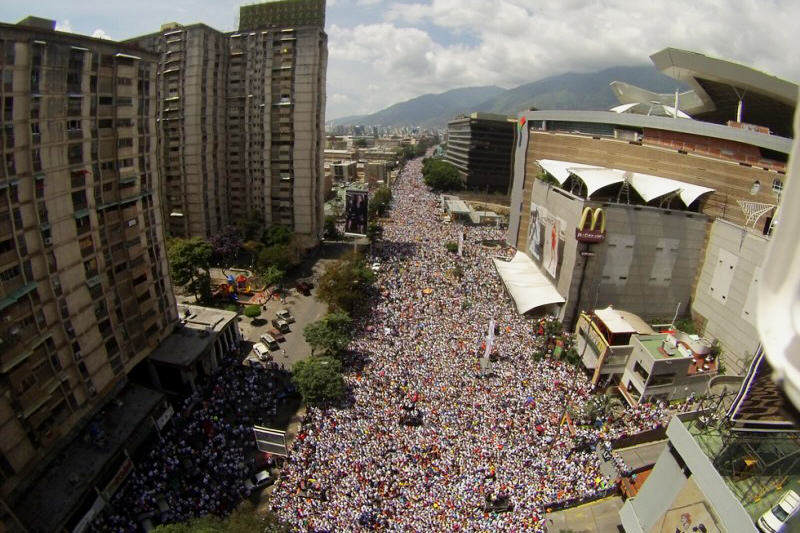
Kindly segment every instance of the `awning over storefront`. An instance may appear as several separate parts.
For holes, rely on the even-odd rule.
[[[561,296],[553,284],[528,256],[521,252],[517,252],[513,259],[508,262],[495,258],[493,260],[495,266],[509,293],[514,301],[519,313],[523,314],[536,308],[546,305],[564,303],[565,299]]]

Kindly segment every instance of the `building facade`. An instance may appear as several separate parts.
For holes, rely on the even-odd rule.
[[[557,313],[572,328],[582,310],[612,305],[634,312],[649,321],[665,323],[677,317],[691,317],[701,333],[720,342],[728,370],[742,374],[755,349],[755,299],[765,247],[780,216],[781,200],[792,139],[773,133],[786,131],[792,117],[781,110],[796,108],[797,86],[740,65],[670,49],[670,66],[663,71],[684,80],[692,77],[696,95],[693,105],[699,119],[659,116],[622,112],[586,111],[525,111],[518,130],[507,242],[535,262],[534,277],[549,283],[564,301]],[[742,96],[737,105],[731,105],[721,84],[736,88]],[[744,117],[767,125],[740,122]],[[664,59],[661,51],[653,59]]]
[[[2,49],[3,153],[0,169],[0,340],[0,467],[3,495],[14,501],[44,457],[61,445],[80,424],[124,385],[127,374],[165,338],[177,317],[165,254],[157,149],[156,56],[129,45],[54,31],[55,22],[29,18],[16,25],[0,24]]]
[[[207,236],[218,232],[228,220],[227,167],[227,149],[229,137],[234,143],[238,136],[224,134],[227,125],[226,106],[228,42],[224,34],[202,24],[183,27],[175,24],[165,24],[161,32],[137,39],[135,44],[158,55],[156,94],[158,125],[158,164],[163,177],[161,186],[162,210],[169,234],[177,236]]]
[[[512,158],[514,151],[514,122],[505,116],[482,113],[473,113],[467,116],[457,118],[448,123],[446,159],[458,169],[466,188],[488,189],[506,192],[509,188],[512,177]]]
[[[324,1],[286,0],[241,7],[239,31],[226,34],[203,25],[166,24],[160,32],[129,41],[161,55],[158,77],[162,166],[166,175],[164,216],[169,218],[169,232],[174,235],[209,237],[219,228],[243,218],[257,218],[267,225],[276,224],[291,227],[306,247],[316,245],[322,225],[324,194],[323,155],[327,37],[324,31]]]

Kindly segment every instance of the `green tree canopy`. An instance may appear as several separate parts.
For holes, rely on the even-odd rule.
[[[320,278],[318,289],[318,297],[333,310],[341,310],[352,316],[362,309],[365,303],[367,291],[374,278],[374,273],[369,269],[360,255],[354,253],[348,255],[345,259],[329,264],[325,272]]]
[[[309,324],[303,330],[304,338],[312,348],[312,354],[318,351],[326,356],[336,356],[345,348],[352,338],[352,320],[349,315],[343,312],[335,312],[328,314],[320,320]]]
[[[261,307],[258,305],[247,305],[244,310],[244,315],[249,318],[253,319],[261,315]]]
[[[289,244],[292,239],[293,235],[291,228],[281,225],[271,225],[264,230],[262,235],[261,240],[265,246],[282,245]]]
[[[259,253],[257,260],[257,269],[262,270],[266,270],[269,266],[273,266],[281,271],[286,272],[300,264],[300,256],[299,251],[293,242],[286,244],[273,244],[262,249]]]
[[[294,366],[292,380],[307,404],[316,405],[338,401],[343,395],[345,389],[341,363],[338,359],[330,357],[315,357],[297,362]]]
[[[324,235],[326,239],[334,240],[339,238],[339,232],[337,226],[337,217],[333,215],[325,216],[324,223]]]
[[[280,283],[286,273],[274,265],[269,265],[263,266],[259,263],[257,266],[256,271],[258,276],[267,287]]]
[[[178,238],[170,240],[168,244],[167,254],[172,281],[179,286],[186,286],[197,298],[199,293],[203,300],[210,300],[210,276],[209,271],[212,254],[212,245],[199,237],[187,239]]]
[[[463,183],[456,167],[444,160],[430,158],[423,161],[423,179],[425,183],[435,191],[439,191],[458,190],[463,188]]]

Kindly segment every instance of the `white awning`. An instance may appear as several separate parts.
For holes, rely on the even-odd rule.
[[[565,300],[546,276],[526,254],[518,251],[512,260],[508,262],[493,257],[494,265],[516,305],[518,311],[521,315],[538,307],[546,305],[564,303]]]
[[[665,195],[679,191],[684,183],[669,179],[640,173],[630,173],[629,181],[631,185],[642,198],[647,202]]]
[[[557,160],[542,159],[537,161],[540,167],[541,167],[550,174],[562,185],[569,178],[570,174],[576,173],[576,169],[591,168],[598,168],[596,167],[584,164]]]
[[[625,174],[622,170],[602,168],[583,168],[572,170],[585,184],[587,188],[587,198],[589,198],[598,190],[607,186],[624,182]]]

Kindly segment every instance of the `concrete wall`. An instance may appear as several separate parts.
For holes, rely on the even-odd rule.
[[[701,502],[721,531],[747,533],[756,531],[753,521],[737,499],[730,491],[722,478],[686,427],[677,417],[673,417],[667,429],[669,443],[660,456],[652,472],[635,498],[629,499],[620,511],[623,526],[628,533],[647,532],[660,523],[668,510],[694,503]]]
[[[729,373],[743,374],[759,343],[759,337],[755,327],[756,321],[756,296],[761,267],[769,239],[753,231],[718,219],[712,226],[702,268],[694,295],[692,313],[703,327],[705,334],[718,339],[723,348],[723,359]],[[726,265],[728,272],[724,272]]]
[[[692,293],[692,284],[700,265],[709,218],[702,214],[646,207],[588,202],[535,178],[529,172],[522,194],[523,201],[520,209],[512,198],[512,211],[519,208],[518,222],[516,248],[530,254],[527,241],[530,222],[530,202],[536,203],[564,221],[564,244],[556,287],[567,300],[562,310],[562,317],[570,326],[575,321],[579,310],[595,309],[612,305],[650,319],[671,320],[679,302],[682,315],[687,314]],[[591,245],[587,249],[595,255],[587,258],[580,255],[586,246],[575,239],[575,230],[584,206],[602,207],[607,218],[605,242]],[[578,294],[584,263],[587,263],[583,286]],[[529,189],[531,196],[524,196]]]

